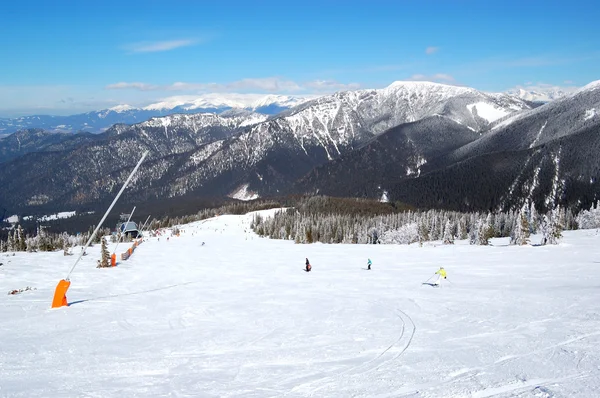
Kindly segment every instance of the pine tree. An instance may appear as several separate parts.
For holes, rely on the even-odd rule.
[[[490,231],[490,227],[487,223],[486,221],[480,220],[479,220],[477,228],[477,244],[480,245],[488,245],[489,243]]]
[[[13,235],[14,234],[10,231],[9,230],[7,241],[7,251],[15,251],[15,245]]]
[[[22,225],[18,225],[16,230],[17,236],[15,240],[16,251],[25,251],[27,247],[25,238],[25,234],[21,226]]]
[[[543,231],[544,236],[543,239],[542,244],[558,244],[558,242],[562,237],[562,233],[563,227],[560,222],[561,218],[560,213],[560,208],[557,208],[544,217],[544,223],[545,225]]]
[[[469,235],[468,234],[467,225],[467,221],[465,216],[462,216],[459,223],[458,228],[458,233],[459,239],[463,240],[468,239]]]
[[[454,227],[453,224],[450,219],[448,219],[445,226],[444,231],[443,240],[443,244],[454,244],[454,240],[453,231]]]
[[[102,238],[101,241],[101,258],[98,265],[98,268],[106,268],[111,266],[110,255],[110,254],[107,248],[107,244],[106,239]]]
[[[517,217],[515,221],[515,226],[513,229],[513,235],[511,238],[511,244],[518,245],[526,245],[529,241],[530,234],[529,225],[526,215],[525,206]]]

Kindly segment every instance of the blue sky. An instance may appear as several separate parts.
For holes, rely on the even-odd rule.
[[[600,5],[595,1],[401,1],[255,1],[206,2],[202,1],[8,1],[2,4],[0,24],[0,117],[22,114],[69,114],[127,103],[136,107],[173,96],[218,92],[301,94],[318,94],[347,89],[384,87],[397,80],[428,80],[468,86],[487,91],[502,91],[518,86],[580,86],[600,78]]]

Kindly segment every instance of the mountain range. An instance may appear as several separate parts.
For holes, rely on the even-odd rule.
[[[143,151],[150,150],[150,155],[128,189],[127,201],[148,201],[184,197],[232,197],[243,199],[301,193],[380,198],[402,201],[417,207],[433,207],[466,210],[490,210],[520,206],[526,201],[534,201],[541,209],[557,205],[586,206],[598,197],[600,164],[595,155],[600,147],[600,82],[593,83],[574,93],[538,107],[513,95],[484,93],[473,89],[425,82],[396,82],[383,89],[348,91],[308,100],[275,115],[269,115],[232,108],[221,113],[179,114],[154,118],[134,125],[116,124],[100,134],[55,135],[37,130],[27,130],[0,140],[0,153],[3,171],[0,175],[0,205],[16,210],[54,209],[62,210],[105,203],[114,195]]]
[[[510,95],[516,96],[524,100],[532,102],[545,103],[562,98],[571,94],[577,89],[575,88],[564,88],[549,86],[544,86],[542,87],[518,87],[507,91],[506,93]]]
[[[67,116],[36,115],[13,118],[0,118],[0,138],[5,135],[22,130],[34,128],[54,132],[79,132],[83,131],[95,133],[103,132],[114,124],[131,124],[144,122],[150,118],[174,114],[216,113],[218,114],[231,109],[240,109],[268,115],[272,115],[291,108],[308,100],[313,97],[306,97],[275,95],[247,94],[207,94],[200,96],[187,96],[171,97],[163,101],[138,108],[127,105],[120,105],[102,110]]]

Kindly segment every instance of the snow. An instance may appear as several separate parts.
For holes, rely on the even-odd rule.
[[[1,254],[0,278],[4,290],[36,288],[16,295],[0,295],[2,395],[11,397],[126,396],[278,397],[422,397],[557,396],[600,397],[600,315],[597,270],[600,236],[589,230],[567,232],[560,246],[506,246],[506,239],[492,239],[493,247],[471,246],[462,241],[454,245],[296,245],[292,242],[262,239],[249,232],[250,216],[223,216],[183,226],[181,237],[152,238],[138,247],[131,258],[110,269],[95,269],[101,246],[93,246],[71,276],[70,307],[49,309],[55,286],[75,261],[61,252]],[[442,264],[448,272],[448,281],[441,289],[422,285]],[[303,273],[305,256],[309,258],[314,271]],[[373,269],[365,272],[367,257],[373,261]]]
[[[597,115],[596,110],[595,108],[591,108],[593,109],[586,110],[584,120],[586,121],[593,118]]]
[[[110,108],[107,110],[113,111],[119,113],[124,112],[130,110],[135,110],[136,108],[126,104],[121,104],[123,105],[118,105]]]
[[[257,100],[250,105],[250,108],[255,109],[262,107],[266,107],[272,105],[276,105],[282,107],[291,108],[318,97],[313,95],[303,96],[297,96],[275,95],[267,95]]]
[[[276,105],[284,107],[290,107],[298,105],[314,97],[314,96],[288,96],[257,94],[220,93],[207,93],[199,96],[185,95],[168,97],[159,102],[148,105],[143,108],[145,110],[170,110],[178,107],[182,107],[187,110],[207,108],[228,108],[255,109],[263,106]]]
[[[55,214],[38,217],[38,221],[48,221],[62,219],[68,218],[72,217],[76,215],[76,211],[68,211],[66,212],[60,212]],[[30,220],[34,218],[33,216],[26,216],[22,218],[25,220]]]
[[[13,215],[9,217],[5,219],[4,218],[4,223],[5,222],[9,223],[14,224],[19,222],[19,218],[18,215]]]
[[[254,192],[249,190],[249,184],[243,184],[237,189],[228,196],[232,198],[244,201],[248,201],[253,200],[259,198],[258,194]]]
[[[69,211],[67,212],[59,212],[59,213],[48,216],[44,216],[39,220],[42,221],[47,221],[52,220],[63,219],[72,217],[76,215],[76,211]]]
[[[467,105],[467,107],[471,113],[475,114],[491,123],[509,114],[506,110],[496,107],[488,103],[484,102],[478,102],[478,103]]]
[[[379,201],[383,203],[387,203],[389,202],[389,198],[388,191],[384,190]]]
[[[539,86],[529,86],[524,88],[519,86],[513,89],[508,90],[505,94],[513,95],[526,101],[541,102],[549,102],[566,97],[577,91],[577,87],[563,87],[547,85],[543,85]]]
[[[596,80],[591,82],[585,86],[579,89],[575,94],[587,91],[593,91],[599,89],[600,89],[600,80]]]

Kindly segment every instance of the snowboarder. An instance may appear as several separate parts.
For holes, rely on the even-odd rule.
[[[372,263],[371,259],[368,259],[367,266],[369,267],[366,269],[371,270],[371,267]]]
[[[308,272],[310,272],[312,268],[309,262],[308,258],[306,258],[306,264],[305,262],[306,267],[305,271]]]
[[[438,277],[434,283],[434,285],[439,286],[441,283],[443,279],[444,281],[447,277],[447,274],[444,268],[442,267],[441,266],[439,270],[435,272],[435,275],[438,275]]]

